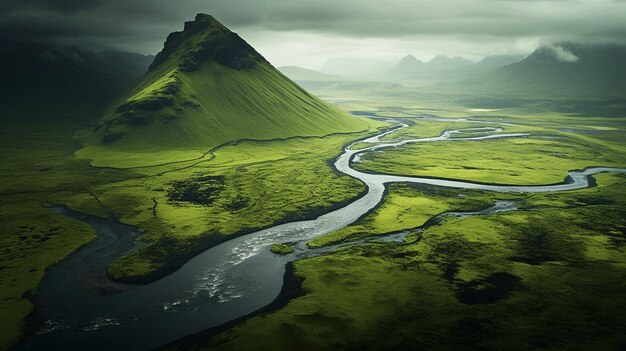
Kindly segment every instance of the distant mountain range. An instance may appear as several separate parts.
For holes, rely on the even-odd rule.
[[[63,98],[102,97],[110,97],[127,88],[146,72],[154,57],[132,53],[109,51],[96,51],[73,47],[58,47],[45,44],[29,43],[4,42],[0,44],[0,62],[2,62],[4,78],[0,100],[9,100],[15,103],[22,101],[28,104],[32,104],[41,101]]]
[[[501,67],[518,62],[524,59],[525,56],[521,55],[492,55],[484,58],[480,61],[471,66],[480,69],[489,69],[494,68]]]
[[[412,55],[408,55],[401,59],[399,63],[387,73],[391,76],[406,78],[418,78],[419,75],[426,74],[437,73],[446,70],[455,69],[461,67],[472,65],[473,62],[461,57],[450,57],[443,55],[438,55],[428,62],[423,62]]]
[[[346,80],[346,78],[338,75],[334,75],[328,74],[313,70],[311,70],[296,66],[284,66],[278,68],[282,73],[291,79],[295,81],[341,81]]]
[[[450,58],[440,55],[427,62],[420,61],[410,54],[401,59],[387,74],[389,78],[399,80],[416,80],[425,79],[436,82],[459,85],[465,90],[476,92],[535,95],[583,95],[623,97],[626,93],[626,46],[609,44],[592,44],[562,43],[540,47],[528,56],[503,55],[489,56],[476,63],[457,57]]]
[[[569,43],[563,43],[556,45],[540,47],[520,62],[514,63],[475,75],[463,81],[469,90],[508,93],[573,95],[618,96],[624,97],[626,93],[626,46],[603,44],[590,45]]]
[[[360,79],[377,79],[384,76],[395,64],[392,62],[379,59],[362,57],[336,57],[328,60],[319,70],[322,73]]]
[[[507,56],[503,55],[499,56],[489,56],[477,63],[471,61],[461,57],[450,57],[443,55],[438,55],[427,62],[419,60],[413,55],[407,55],[400,60],[397,65],[387,72],[387,76],[399,79],[444,78],[447,75],[463,75],[505,65],[522,60],[524,56]]]

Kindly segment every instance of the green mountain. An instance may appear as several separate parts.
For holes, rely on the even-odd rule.
[[[78,156],[92,159],[95,164],[124,166],[161,163],[164,159],[195,158],[210,149],[225,143],[242,139],[265,140],[298,136],[321,136],[335,133],[360,131],[367,127],[365,122],[347,114],[311,95],[280,73],[246,42],[209,15],[199,14],[194,21],[186,22],[183,31],[171,33],[145,76],[109,109],[97,127],[97,131],[85,141],[86,147],[78,152]]]
[[[544,94],[561,95],[623,96],[626,91],[626,46],[611,45],[603,44],[589,45],[569,43],[564,43],[556,45],[540,47],[522,61],[482,73],[464,82],[474,90],[489,92]]]
[[[284,66],[278,68],[280,72],[291,79],[295,81],[342,81],[347,79],[337,75],[333,75],[320,72],[319,71],[311,70],[296,66]]]

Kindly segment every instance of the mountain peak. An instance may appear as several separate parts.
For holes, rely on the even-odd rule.
[[[403,57],[388,73],[388,74],[400,76],[405,76],[412,73],[419,69],[419,67],[423,65],[423,62],[419,60],[413,55],[410,54]]]
[[[533,61],[545,64],[562,63],[577,63],[580,57],[574,53],[580,50],[580,47],[570,43],[562,43],[564,44],[545,45],[538,48],[527,58],[529,61]]]
[[[445,55],[437,55],[426,64],[431,68],[438,70],[451,69],[472,64],[472,62],[468,60],[458,56],[452,57]]]
[[[181,71],[188,72],[198,71],[205,61],[211,60],[236,70],[240,70],[253,68],[258,61],[266,62],[264,58],[237,34],[232,32],[212,16],[207,14],[198,13],[193,21],[185,22],[183,31],[170,33],[167,38],[162,51],[158,53],[150,68],[151,71],[168,61],[175,61]]]
[[[187,21],[184,23],[183,32],[192,33],[196,33],[204,29],[209,28],[214,28],[229,32],[231,31],[224,26],[212,16],[207,14],[202,13],[198,13],[195,17],[193,21]],[[180,33],[179,31],[174,33]]]
[[[432,62],[443,61],[447,61],[452,60],[446,55],[438,54],[440,55],[437,55],[428,62]]]

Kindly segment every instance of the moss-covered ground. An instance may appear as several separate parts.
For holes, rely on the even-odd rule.
[[[284,244],[272,244],[270,248],[271,252],[280,255],[286,255],[290,254],[294,252],[294,250],[291,246]]]

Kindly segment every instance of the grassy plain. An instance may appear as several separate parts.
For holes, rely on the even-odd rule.
[[[545,139],[532,137],[477,141],[449,141],[415,145],[363,155],[356,168],[360,170],[381,173],[437,177],[467,180],[488,183],[513,184],[549,184],[562,182],[568,170],[585,168],[593,165],[615,167],[626,167],[626,154],[615,153],[614,149],[598,144],[591,144],[568,137],[561,137],[557,139]]]
[[[479,141],[451,141],[409,144],[399,148],[386,149],[382,152],[372,152],[361,155],[360,160],[354,167],[360,170],[379,173],[450,178],[489,183],[514,184],[546,184],[562,182],[568,170],[594,166],[626,167],[626,117],[593,117],[558,113],[553,111],[537,112],[535,108],[524,108],[498,109],[478,112],[450,104],[437,110],[445,117],[458,122],[446,122],[424,120],[414,117],[422,115],[430,115],[434,111],[415,108],[397,108],[380,107],[376,114],[382,116],[391,116],[408,121],[413,125],[384,137],[390,140],[416,138],[439,133],[447,129],[501,126],[504,130],[500,133],[530,133],[529,137]],[[470,119],[472,123],[462,122],[460,118]],[[461,134],[456,137],[470,136]]]

